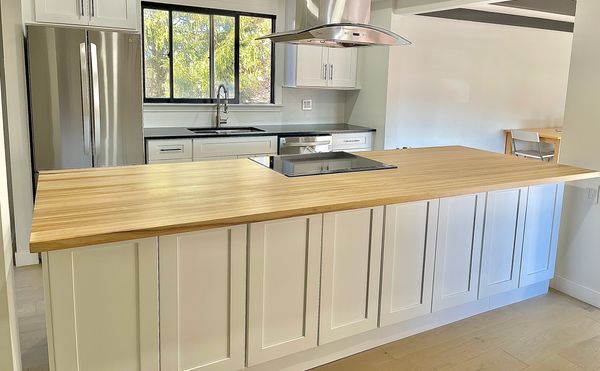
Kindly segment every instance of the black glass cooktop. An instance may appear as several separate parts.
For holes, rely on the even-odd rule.
[[[397,166],[385,164],[377,161],[344,152],[328,152],[324,153],[317,153],[294,155],[283,155],[253,158],[253,160],[261,164],[289,177],[293,177],[351,172],[390,169],[397,168]]]

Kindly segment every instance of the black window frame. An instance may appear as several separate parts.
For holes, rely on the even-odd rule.
[[[233,17],[235,20],[234,62],[235,94],[235,98],[229,100],[229,104],[247,104],[245,103],[240,103],[240,16],[256,17],[270,19],[272,24],[271,31],[276,32],[276,15],[272,14],[267,14],[227,10],[171,4],[141,1],[142,23],[142,37],[143,99],[144,103],[162,103],[205,104],[216,104],[217,98],[174,98],[173,53],[173,33],[172,12],[186,12],[207,15],[213,15]],[[144,9],[168,11],[169,19],[169,82],[169,93],[170,97],[166,98],[146,97],[145,43],[144,30]],[[271,67],[270,102],[266,103],[255,103],[258,104],[275,104],[274,82],[275,78],[275,45],[271,42]],[[214,57],[214,50],[213,41],[211,40],[210,50],[211,66],[210,78],[211,82],[211,89],[214,76],[214,72],[212,66],[212,60]]]

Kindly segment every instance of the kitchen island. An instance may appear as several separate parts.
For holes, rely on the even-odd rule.
[[[50,361],[52,369],[170,370],[305,369],[391,341],[547,292],[554,270],[564,182],[600,176],[596,171],[521,159],[463,147],[442,147],[396,151],[367,152],[363,156],[399,167],[382,171],[288,178],[247,159],[220,161],[47,172],[40,175],[31,239],[31,250],[43,253]]]

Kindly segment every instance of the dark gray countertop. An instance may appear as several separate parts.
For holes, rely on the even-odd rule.
[[[346,124],[294,124],[292,125],[259,125],[251,126],[264,131],[257,132],[234,134],[209,135],[196,133],[190,131],[184,127],[171,127],[149,128],[144,129],[144,135],[145,139],[191,138],[198,137],[211,137],[254,136],[263,136],[278,135],[283,136],[314,135],[331,134],[338,133],[375,132],[376,130],[372,128]],[[233,128],[236,126],[226,126],[226,128]]]

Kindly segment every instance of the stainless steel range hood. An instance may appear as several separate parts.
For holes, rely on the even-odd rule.
[[[408,40],[389,30],[369,24],[371,4],[371,0],[295,0],[295,22],[292,27],[295,30],[271,34],[259,39],[270,39],[275,43],[285,43],[319,45],[329,47],[348,47],[382,45],[389,46],[410,45]]]

